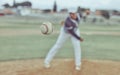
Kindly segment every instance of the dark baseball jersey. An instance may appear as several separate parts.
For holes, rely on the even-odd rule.
[[[80,40],[80,36],[79,36],[75,33],[78,28],[78,25],[80,21],[80,18],[78,16],[76,20],[74,20],[69,17],[67,17],[67,20],[66,18],[64,28],[65,32],[70,34],[79,40]]]

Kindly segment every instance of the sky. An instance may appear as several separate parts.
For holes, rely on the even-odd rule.
[[[58,6],[58,10],[59,10],[63,8],[75,8],[79,6],[89,8],[94,11],[94,10],[99,9],[113,9],[120,10],[120,0],[20,0],[16,0],[16,2],[19,2],[28,1],[32,2],[32,6],[33,8],[46,9],[52,9],[53,7],[53,5],[54,1],[56,1]],[[0,8],[2,8],[2,5],[5,3],[7,3],[11,5],[13,4],[13,0],[0,0]]]

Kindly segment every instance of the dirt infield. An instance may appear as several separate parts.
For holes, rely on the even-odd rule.
[[[10,61],[0,62],[0,75],[120,75],[120,62],[108,61],[103,61],[87,60],[82,60],[82,70],[80,71],[76,71],[74,68],[74,60],[72,59],[54,59],[52,63],[52,67],[49,69],[45,69],[43,66],[43,59],[35,59],[33,60],[26,60],[14,61]]]

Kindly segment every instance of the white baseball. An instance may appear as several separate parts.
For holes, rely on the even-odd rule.
[[[44,22],[40,27],[41,33],[44,34],[51,34],[53,32],[53,28],[52,23],[48,22]]]

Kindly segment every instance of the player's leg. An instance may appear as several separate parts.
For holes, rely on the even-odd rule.
[[[49,64],[57,52],[61,47],[67,39],[69,36],[69,35],[64,32],[63,28],[61,28],[61,30],[60,34],[56,43],[50,50],[46,58],[44,63],[47,64]]]
[[[74,37],[72,36],[71,38],[73,46],[74,46],[75,58],[75,62],[76,70],[80,70],[81,62],[81,52],[80,41]],[[77,29],[76,34],[80,36],[79,29],[78,31]]]

